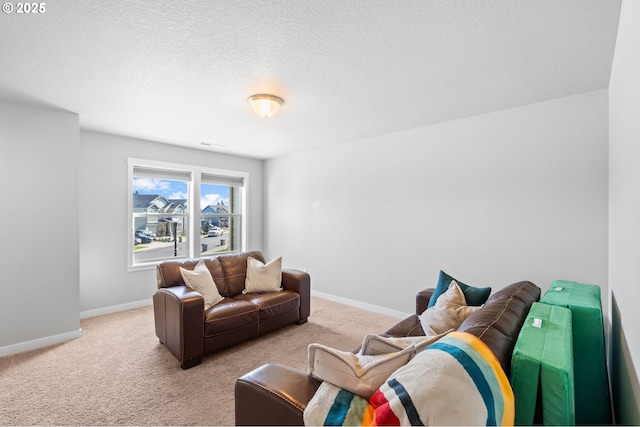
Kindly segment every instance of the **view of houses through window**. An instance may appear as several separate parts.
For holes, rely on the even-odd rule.
[[[208,173],[197,173],[193,171],[183,171],[165,170],[134,165],[132,169],[131,193],[131,211],[132,237],[131,266],[153,264],[167,259],[214,255],[220,253],[241,250],[242,221],[241,194],[243,187],[243,178],[229,177]],[[190,196],[196,199],[192,209]]]

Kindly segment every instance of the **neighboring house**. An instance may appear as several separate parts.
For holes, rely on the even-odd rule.
[[[133,195],[133,213],[160,214],[165,212],[168,216],[147,216],[135,218],[135,231],[141,230],[154,233],[159,237],[168,236],[172,236],[171,223],[177,223],[177,233],[182,234],[185,228],[184,217],[181,216],[173,217],[172,214],[184,214],[187,209],[187,199],[168,199],[160,195],[148,194],[140,194],[136,192]]]
[[[224,205],[224,201],[220,201],[215,205],[208,205],[202,210],[202,214],[229,214],[229,209],[227,205]],[[225,228],[229,226],[229,218],[227,217],[222,218],[216,217],[209,217],[208,219],[203,218],[202,222],[207,221],[212,225]]]

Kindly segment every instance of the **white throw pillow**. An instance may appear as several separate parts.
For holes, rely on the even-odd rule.
[[[248,257],[247,262],[247,270],[245,282],[245,288],[242,293],[261,293],[281,291],[282,275],[282,256],[265,264],[258,260],[252,257]]]
[[[205,303],[204,308],[207,309],[223,300],[223,298],[220,294],[209,270],[204,262],[205,261],[199,261],[193,271],[180,267],[180,271],[184,281],[187,286],[202,294]]]
[[[436,304],[425,311],[419,316],[420,322],[425,335],[429,336],[441,334],[451,330],[457,330],[464,320],[473,313],[483,306],[468,306],[463,292],[455,280],[452,280],[448,290],[437,299]]]
[[[394,371],[403,366],[415,355],[415,347],[411,344],[400,351],[376,356],[357,354],[338,350],[316,343],[311,343],[308,348],[308,374],[314,377],[332,384],[367,399],[385,382]]]

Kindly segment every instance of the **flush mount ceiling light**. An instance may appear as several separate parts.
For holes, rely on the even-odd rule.
[[[275,115],[284,101],[282,98],[273,95],[265,94],[256,94],[248,98],[248,102],[251,104],[255,111],[258,115],[265,118],[269,118]]]

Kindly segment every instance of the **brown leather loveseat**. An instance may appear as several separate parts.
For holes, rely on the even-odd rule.
[[[235,425],[303,425],[303,412],[322,382],[298,370],[278,364],[270,363],[257,368],[238,379],[235,388]],[[468,332],[482,339],[497,357],[505,373],[509,376],[512,354],[518,335],[532,304],[540,299],[541,289],[530,282],[524,281],[509,285],[493,293],[481,308],[466,319],[458,330]],[[434,289],[428,289],[416,294],[416,314],[404,319],[384,333],[389,336],[398,337],[424,335],[418,316],[426,309]]]
[[[250,339],[293,323],[304,324],[310,313],[310,277],[306,272],[290,269],[282,269],[282,290],[277,292],[243,294],[247,269],[247,260],[249,256],[264,263],[265,259],[260,251],[220,255],[212,258],[190,259],[163,262],[157,266],[157,290],[153,297],[156,335],[179,361],[184,370],[201,363],[202,356]],[[203,296],[185,284],[179,267],[192,271],[200,259],[204,261],[211,274],[223,300],[205,310]]]

